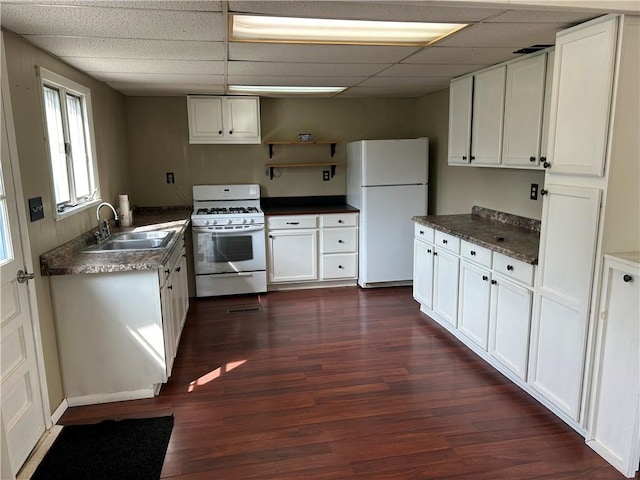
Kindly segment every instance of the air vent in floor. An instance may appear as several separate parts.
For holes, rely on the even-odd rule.
[[[262,311],[262,307],[259,305],[251,305],[247,306],[241,306],[230,308],[228,309],[226,313],[228,314],[247,313],[254,312],[258,312]]]

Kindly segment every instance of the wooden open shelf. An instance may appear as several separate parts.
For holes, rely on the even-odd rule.
[[[330,145],[331,157],[334,158],[337,142],[338,141],[332,141],[327,141],[272,141],[266,142],[269,146],[269,158],[272,158],[273,154],[273,146],[276,145]]]
[[[269,173],[270,179],[273,179],[273,168],[301,168],[318,167],[322,167],[329,166],[331,170],[331,178],[334,177],[337,164],[331,162],[329,163],[281,163],[277,164],[269,163],[265,165],[269,169]],[[300,142],[303,143],[310,143],[308,142]]]

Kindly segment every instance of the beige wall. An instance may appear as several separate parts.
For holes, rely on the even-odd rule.
[[[340,165],[344,165],[345,153],[344,142],[361,139],[410,138],[414,136],[414,117],[415,101],[411,99],[261,99],[261,122],[263,145],[189,145],[186,97],[126,97],[126,104],[132,183],[131,202],[139,206],[191,204],[191,185],[198,184],[239,183],[260,183],[263,196],[345,195],[346,191],[344,168],[338,167],[334,179],[322,181],[322,168],[277,169],[275,178],[271,181],[265,174],[265,163],[323,162],[331,161],[329,145],[275,146],[273,159],[269,159],[268,146],[263,142],[297,140],[297,133],[311,133],[316,140],[334,140],[339,141],[334,159]],[[166,184],[165,175],[169,170],[176,174],[176,185],[186,198],[186,203],[173,188]]]
[[[124,97],[107,86],[72,68],[10,33],[3,32],[7,61],[8,74],[19,161],[25,199],[41,196],[44,206],[45,218],[28,224],[29,237],[34,264],[38,265],[40,255],[82,234],[95,226],[95,209],[86,210],[59,221],[54,220],[55,201],[52,193],[40,96],[40,84],[36,74],[36,66],[41,66],[91,89],[94,118],[96,148],[101,189],[103,199],[115,202],[119,193],[130,189],[124,108]],[[50,405],[52,409],[56,409],[64,398],[48,279],[37,272],[35,282]]]
[[[541,197],[536,201],[529,200],[530,183],[537,183],[541,189],[544,182],[544,172],[540,171],[454,166],[447,165],[448,149],[447,145],[448,133],[448,111],[449,89],[444,89],[422,97],[416,101],[416,135],[430,137],[430,193],[429,214],[450,214],[469,213],[474,204],[531,218],[541,219],[542,203]]]

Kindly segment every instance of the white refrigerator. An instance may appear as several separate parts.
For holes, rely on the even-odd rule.
[[[346,168],[347,180],[347,203],[360,210],[359,239],[359,263],[358,286],[369,287],[412,284],[413,271],[413,247],[414,229],[412,217],[427,215],[428,187],[428,138],[385,140],[365,140],[348,143]]]

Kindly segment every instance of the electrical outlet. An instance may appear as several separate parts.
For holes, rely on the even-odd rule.
[[[323,170],[323,181],[329,181],[330,179],[330,171],[328,170]]]
[[[530,189],[530,199],[533,200],[537,200],[538,198],[538,184],[532,183]]]
[[[174,184],[175,182],[175,177],[173,172],[167,172],[166,175],[166,183],[169,184]]]

